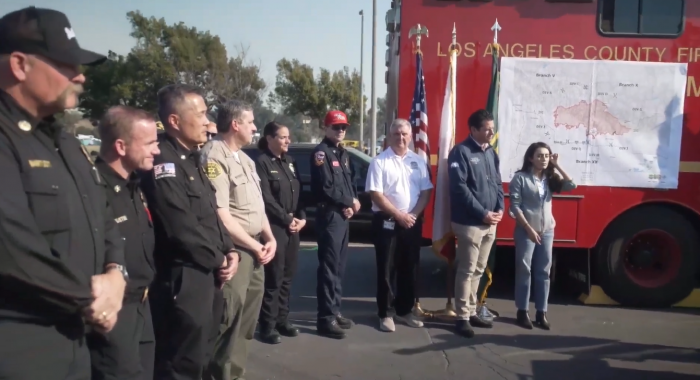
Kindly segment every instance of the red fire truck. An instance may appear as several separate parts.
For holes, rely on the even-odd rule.
[[[498,35],[501,57],[534,57],[556,59],[619,60],[659,62],[689,62],[678,188],[671,190],[586,186],[579,186],[574,192],[555,196],[553,207],[557,224],[555,240],[559,269],[585,286],[585,291],[592,297],[597,294],[624,306],[661,307],[674,305],[699,306],[700,291],[694,290],[700,281],[700,76],[700,28],[700,1],[672,0],[394,0],[386,18],[388,50],[386,54],[387,118],[409,116],[415,78],[414,41],[408,38],[409,30],[418,24],[427,27],[429,34],[421,39],[431,147],[436,150],[439,134],[439,121],[445,87],[453,25],[457,32],[457,143],[468,136],[466,119],[474,110],[485,107],[491,75],[491,44],[494,36],[491,28],[496,19],[503,28]],[[513,245],[514,219],[506,217],[498,227],[498,245]],[[424,236],[431,237],[432,215],[428,212]],[[431,164],[435,170],[436,152],[432,151]],[[508,207],[508,185],[504,183]]]

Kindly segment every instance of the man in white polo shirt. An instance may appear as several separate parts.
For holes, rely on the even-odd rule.
[[[377,300],[380,329],[387,332],[395,331],[394,318],[411,327],[420,327],[424,324],[411,313],[415,298],[415,266],[419,258],[422,229],[422,214],[429,201],[433,186],[430,180],[427,164],[423,159],[409,149],[411,138],[411,125],[406,119],[396,119],[391,125],[388,138],[388,148],[374,158],[369,167],[366,183],[366,190],[370,192],[374,210],[373,229],[377,268]],[[397,294],[393,294],[391,281],[395,272]]]

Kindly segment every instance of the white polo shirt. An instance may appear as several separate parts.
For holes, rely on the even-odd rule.
[[[404,212],[409,212],[414,208],[422,191],[433,188],[425,161],[415,153],[409,150],[403,157],[399,156],[389,147],[373,159],[369,167],[366,182],[365,190],[381,192],[395,208]],[[380,211],[379,207],[373,202],[372,211]]]

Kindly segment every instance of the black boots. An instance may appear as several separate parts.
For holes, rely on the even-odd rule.
[[[535,326],[536,326],[545,330],[550,330],[550,324],[546,316],[546,312],[537,311],[536,314]]]
[[[317,331],[319,335],[330,338],[337,339],[344,339],[346,336],[344,329],[340,327],[338,322],[335,318],[329,321],[325,320],[321,320],[317,321]]]
[[[282,336],[289,337],[296,337],[299,333],[299,329],[297,328],[289,322],[287,321],[286,321],[282,323],[277,323],[276,328],[276,329]]]
[[[517,313],[516,324],[524,328],[529,329],[533,329],[533,322],[531,321],[527,311],[523,310],[518,310]],[[550,330],[550,324],[546,316],[546,312],[537,311],[534,326],[546,330]]]
[[[274,325],[260,325],[259,336],[260,340],[264,343],[271,344],[277,344],[281,343],[281,338],[279,333],[274,327]]]
[[[533,329],[533,325],[531,321],[527,311],[525,310],[519,310],[517,311],[516,320],[516,324],[526,329]]]

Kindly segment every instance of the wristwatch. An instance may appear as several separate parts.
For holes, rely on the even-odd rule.
[[[109,266],[107,267],[105,272],[109,271],[111,269],[117,269],[123,276],[126,281],[127,279],[128,281],[129,277],[126,267],[122,265],[118,264],[109,264]]]

